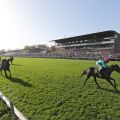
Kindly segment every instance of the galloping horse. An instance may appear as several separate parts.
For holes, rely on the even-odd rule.
[[[7,72],[5,71],[9,71],[10,77],[11,77],[10,65],[8,60],[7,59],[3,59],[1,64],[0,69],[1,75],[2,73],[2,69],[4,72],[6,77],[8,77]]]
[[[13,56],[10,56],[8,59],[9,63],[10,61],[12,65],[13,60],[14,60]]]
[[[84,74],[85,75],[87,76],[85,80],[84,84],[83,88],[84,87],[87,81],[90,77],[93,77],[95,82],[99,89],[100,87],[98,83],[96,78],[101,78],[107,80],[115,89],[116,90],[117,90],[116,85],[115,79],[111,78],[111,74],[114,70],[115,71],[119,73],[120,73],[120,67],[116,64],[114,65],[112,65],[107,68],[104,69],[100,72],[102,73],[99,73],[101,76],[102,77],[98,76],[98,69],[94,67],[91,67],[86,70],[83,71],[81,75],[81,78]],[[112,80],[114,83],[114,84],[110,81]]]

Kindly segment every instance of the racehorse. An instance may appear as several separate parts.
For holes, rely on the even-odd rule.
[[[98,69],[94,67],[91,67],[86,70],[83,70],[82,75],[81,73],[81,78],[84,74],[85,75],[87,76],[85,80],[84,84],[83,88],[84,87],[87,81],[90,77],[93,77],[94,79],[94,81],[98,87],[99,89],[100,87],[97,81],[97,78],[105,79],[107,81],[116,89],[114,90],[117,90],[116,85],[115,79],[111,78],[111,75],[113,71],[115,71],[119,73],[120,73],[120,67],[116,64],[114,65],[112,65],[107,68],[105,68],[102,70],[101,70],[100,74],[99,72],[98,74]],[[110,81],[112,80],[114,83],[114,84]],[[101,77],[98,75],[99,74],[101,75]]]
[[[9,63],[10,61],[12,65],[13,60],[14,60],[13,56],[10,56],[8,59]]]
[[[11,77],[10,65],[8,60],[7,59],[3,59],[1,64],[0,69],[1,75],[2,73],[2,69],[4,72],[6,77],[8,78],[7,72],[5,71],[9,71],[10,77]]]

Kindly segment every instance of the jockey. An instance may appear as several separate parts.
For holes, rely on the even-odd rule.
[[[109,58],[108,58],[104,60],[98,60],[96,63],[96,64],[99,68],[99,72],[102,68],[107,68],[108,67],[107,63],[109,62]]]
[[[107,62],[108,64],[110,60],[111,59],[107,58],[103,60],[98,60],[96,63],[96,64],[98,67],[99,68],[98,72],[99,74],[102,70],[103,69],[108,67]]]

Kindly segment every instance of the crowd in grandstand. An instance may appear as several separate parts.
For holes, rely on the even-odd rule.
[[[69,51],[65,50],[67,51],[59,51],[49,52],[51,51],[47,52],[41,52],[43,51],[39,52],[19,52],[7,53],[4,55],[8,56],[13,55],[11,56],[22,57],[34,57],[49,58],[60,58],[65,59],[63,58],[68,59],[77,59],[92,60],[102,59],[109,56],[111,56],[109,57],[113,60],[120,60],[120,53],[113,53],[113,54],[106,52],[108,53],[105,53],[94,51],[95,52],[91,51],[93,52],[87,51]]]
[[[75,49],[67,49],[59,48],[61,49],[57,49],[53,46],[50,50],[47,46],[43,45],[35,46],[36,45],[28,47],[27,45],[24,49],[9,51],[1,55],[8,56],[25,57],[32,57],[49,58],[54,58],[71,59],[77,59],[92,60],[105,59],[103,58],[109,57],[113,60],[120,60],[120,53],[115,53],[112,51],[105,50],[101,50],[94,48],[89,48],[85,49],[87,48]]]

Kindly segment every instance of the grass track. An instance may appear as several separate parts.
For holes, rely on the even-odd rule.
[[[12,66],[11,64],[11,68],[13,79],[11,80],[7,79],[3,76],[0,76],[0,89],[8,98],[12,100],[18,109],[20,109],[29,120],[120,120],[120,93],[115,93],[113,88],[106,81],[98,79],[99,84],[105,89],[97,89],[97,88],[92,78],[87,82],[86,86],[82,90],[81,88],[83,84],[85,77],[81,79],[79,77],[82,70],[87,68],[91,66],[95,66],[95,61],[91,61],[69,60],[51,59],[29,58],[16,58]],[[112,76],[115,78],[120,91],[120,74],[114,72]],[[116,63],[120,65],[120,62],[110,62],[110,64]]]

